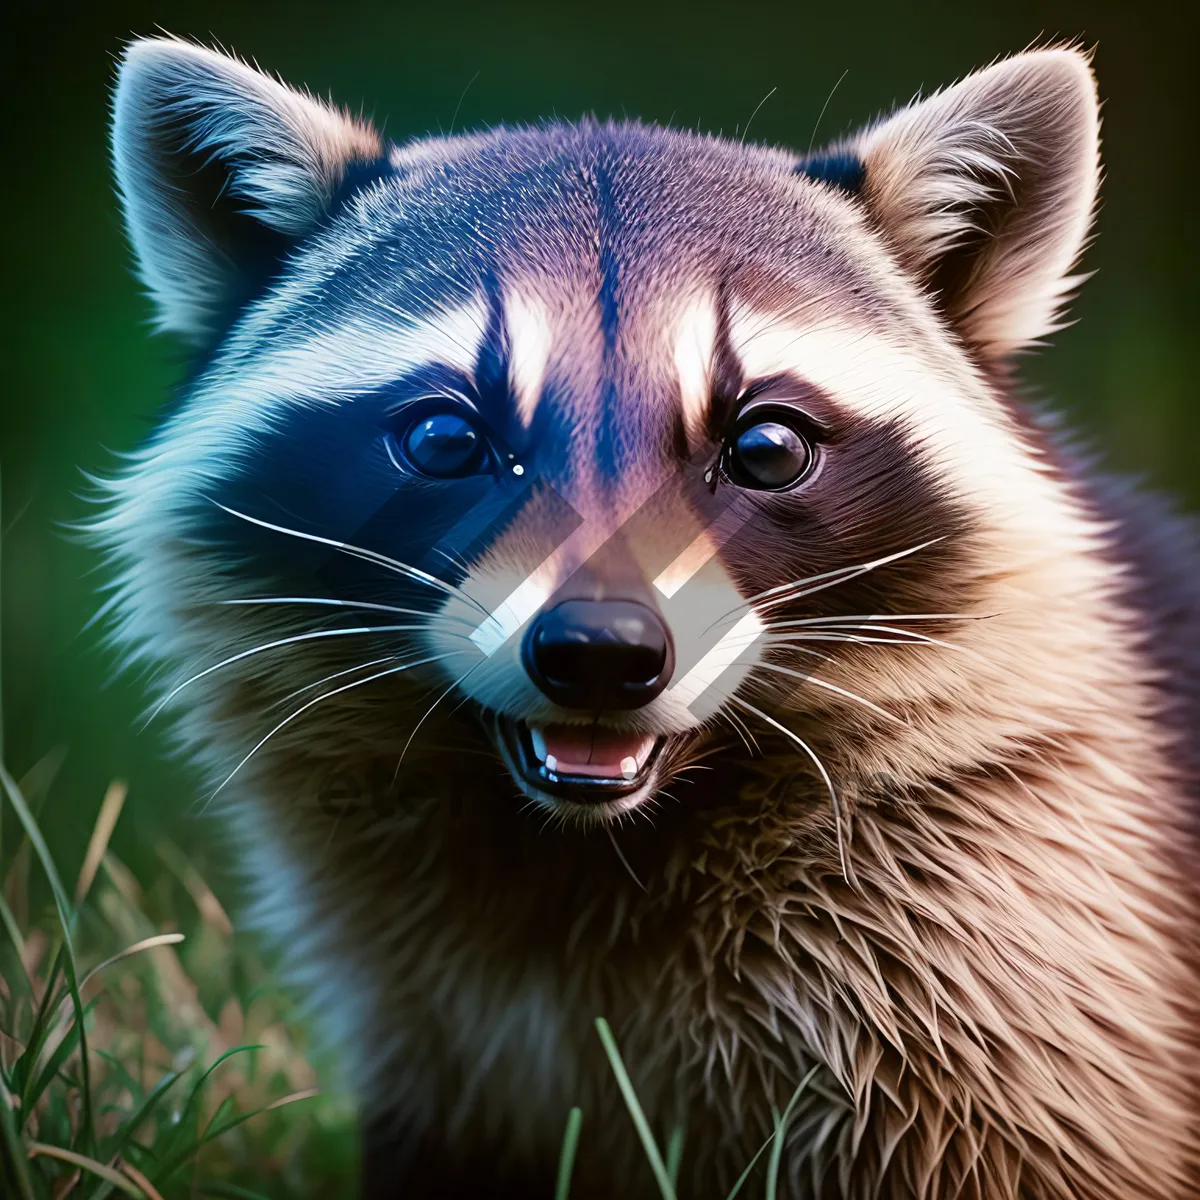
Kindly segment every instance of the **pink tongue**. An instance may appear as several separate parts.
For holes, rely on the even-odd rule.
[[[652,740],[649,735],[627,732],[620,732],[593,726],[550,725],[542,730],[547,756],[556,759],[555,772],[571,775],[586,775],[622,778],[622,762],[631,756],[636,762]]]

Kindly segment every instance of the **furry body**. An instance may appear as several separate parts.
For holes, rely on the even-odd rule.
[[[1102,477],[1022,405],[1010,380],[1011,353],[1052,329],[1089,221],[1096,176],[1094,90],[1079,54],[1054,50],[1014,58],[814,159],[638,126],[562,125],[388,148],[368,129],[219,56],[174,42],[131,47],[118,93],[115,151],[132,237],[164,322],[207,352],[180,405],[119,479],[99,532],[118,560],[118,636],[133,656],[161,665],[181,744],[209,773],[260,892],[257,920],[289,947],[294,972],[347,1050],[370,1130],[367,1186],[504,1194],[549,1194],[565,1113],[581,1104],[586,1127],[573,1195],[654,1195],[654,1184],[591,1025],[608,1018],[656,1133],[686,1126],[684,1196],[724,1195],[804,1076],[783,1163],[794,1196],[1176,1200],[1195,1193],[1198,1113],[1195,820],[1199,555],[1194,529]],[[618,715],[565,712],[533,686],[516,649],[529,591],[531,613],[564,597],[621,597],[660,610],[676,644],[675,687]],[[652,734],[666,743],[644,788],[599,808],[516,787],[511,748],[488,734],[500,717]],[[821,454],[810,484],[787,493],[690,488],[691,466],[721,470],[725,429],[747,399],[801,414]],[[406,476],[390,431],[431,393],[469,399],[522,477],[431,483]],[[707,636],[749,611],[758,622],[728,663]],[[500,629],[482,658],[465,636],[492,628]],[[470,538],[444,540],[493,502]]]

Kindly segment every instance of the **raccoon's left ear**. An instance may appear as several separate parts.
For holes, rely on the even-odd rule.
[[[137,40],[127,47],[120,65],[114,100],[112,155],[126,222],[142,278],[157,305],[159,325],[200,346],[214,339],[237,309],[269,280],[291,248],[323,219],[353,164],[381,162],[382,140],[372,127],[285,85],[234,58],[184,41],[164,38]]]
[[[1005,60],[885,119],[798,169],[828,179],[831,163],[854,173],[853,186],[901,264],[927,287],[969,346],[986,359],[1002,358],[1061,327],[1060,312],[1080,278],[1068,274],[1081,253],[1092,218],[1099,175],[1099,105],[1088,57],[1076,48],[1031,51]]]

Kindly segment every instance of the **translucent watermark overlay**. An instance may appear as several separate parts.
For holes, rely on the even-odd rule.
[[[411,502],[403,490],[343,542],[385,557],[394,543],[391,533],[402,528],[405,565],[431,580],[441,581],[457,603],[456,620],[470,620],[466,643],[457,643],[456,672],[465,673],[523,635],[537,615],[553,607],[582,571],[604,578],[613,563],[618,574],[634,562],[673,637],[675,662],[668,691],[677,704],[703,719],[724,699],[707,695],[735,664],[752,662],[765,627],[755,607],[740,600],[721,573],[719,557],[736,539],[767,549],[778,535],[763,511],[733,488],[716,486],[716,466],[709,455],[685,462],[642,496],[627,501],[619,519],[582,515],[549,481],[525,470],[498,478],[461,512],[439,522],[403,507]],[[475,572],[467,568],[515,526],[520,536],[506,540],[504,570]],[[412,577],[405,585],[434,622],[444,600]],[[317,567],[326,590],[337,587],[345,565],[333,549]],[[390,646],[384,629],[378,636],[382,647]]]

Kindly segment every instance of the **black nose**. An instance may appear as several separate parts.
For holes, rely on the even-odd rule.
[[[662,692],[670,678],[673,654],[670,638],[661,618],[648,606],[631,601],[568,600],[541,614],[527,631],[523,644],[524,663],[536,685],[552,700],[569,708],[635,708],[646,704]]]

